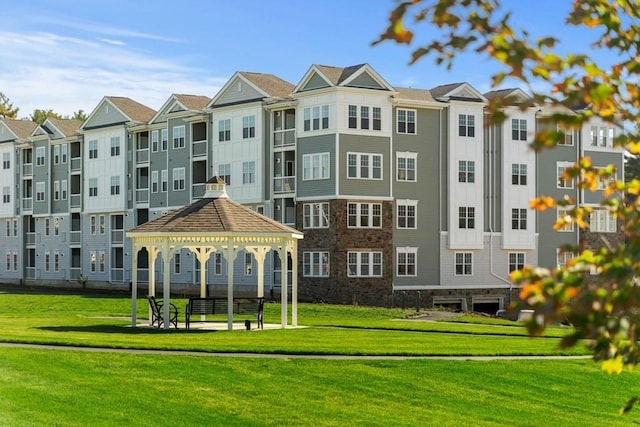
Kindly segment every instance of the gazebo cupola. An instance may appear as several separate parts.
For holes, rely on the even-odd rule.
[[[226,183],[222,178],[218,176],[213,176],[210,180],[206,182],[206,189],[205,193],[203,197],[208,199],[213,198],[228,198],[226,191]]]

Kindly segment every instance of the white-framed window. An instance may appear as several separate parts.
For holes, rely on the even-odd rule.
[[[59,236],[60,228],[60,220],[57,216],[53,221],[53,235],[55,236]]]
[[[37,182],[36,185],[36,201],[42,202],[45,201],[45,182]]]
[[[56,180],[53,184],[53,197],[56,201],[60,199],[60,182]]]
[[[59,145],[55,145],[54,147],[53,145],[53,150],[54,164],[57,165],[60,163],[60,147]]]
[[[45,147],[37,147],[36,150],[36,166],[43,166],[45,165],[45,161],[46,151]]]
[[[323,106],[306,107],[303,111],[303,127],[304,131],[307,131],[323,129],[329,129],[329,105],[321,105]]]
[[[167,192],[168,190],[168,170],[161,170],[161,191],[163,192]]]
[[[15,251],[13,253],[13,269],[14,271],[18,271],[18,253],[19,252]]]
[[[153,130],[151,133],[151,151],[154,152],[158,152],[159,148],[159,134],[158,130]]]
[[[348,127],[352,129],[359,129],[366,130],[370,129],[375,130],[381,130],[381,108],[377,107],[350,105],[348,107]]]
[[[511,124],[512,122],[512,140],[517,141],[527,141],[527,120],[523,119],[512,119]]]
[[[10,220],[6,220],[6,237],[10,237],[11,235],[11,222]]]
[[[396,207],[397,229],[413,229],[417,228],[416,220],[417,214],[417,200],[396,200]]]
[[[372,107],[372,112],[373,116],[372,123],[372,129],[375,130],[381,130],[381,108],[379,107]]]
[[[417,134],[416,121],[416,110],[408,109],[397,109],[396,114],[396,132],[403,134]]]
[[[412,247],[397,247],[396,250],[396,276],[401,277],[413,277],[417,276],[417,254],[418,248]]]
[[[307,252],[303,252],[303,277],[330,277],[330,260],[328,251],[309,251]]]
[[[97,197],[98,195],[98,179],[96,178],[91,178],[88,180],[89,192],[89,197]]]
[[[6,271],[11,271],[11,252],[7,252],[5,253],[6,259]]]
[[[55,272],[59,272],[59,261],[60,255],[59,251],[54,251],[53,262],[53,271]]]
[[[381,228],[382,224],[382,205],[379,203],[362,203],[352,202],[347,204],[347,226],[350,228]]]
[[[349,105],[348,108],[348,127],[354,129],[358,128],[357,127],[357,106],[355,105]]]
[[[151,174],[151,189],[152,193],[158,193],[159,191],[159,175],[158,171],[152,171]]]
[[[174,268],[174,272],[177,276],[177,274],[181,274],[181,254],[180,252],[176,252],[174,255],[173,260]]]
[[[231,164],[220,164],[218,169],[218,176],[223,179],[226,185],[229,186],[231,185]]]
[[[615,233],[617,229],[616,219],[614,215],[606,209],[594,209],[590,215],[590,231],[594,232],[611,233]]]
[[[13,236],[16,237],[18,236],[18,221],[19,220],[15,219],[13,221]]]
[[[45,251],[44,256],[44,270],[47,272],[51,271],[50,270],[50,251]]]
[[[66,180],[62,180],[61,183],[61,199],[63,200],[67,200],[68,192],[68,181]]]
[[[255,182],[255,161],[250,161],[252,162],[243,162],[243,184],[254,184]]]
[[[230,141],[231,139],[231,120],[229,119],[225,119],[223,120],[219,120],[218,122],[219,142]]]
[[[380,180],[383,178],[382,165],[382,154],[362,153],[347,153],[347,177],[353,179],[369,179]]]
[[[102,273],[106,272],[105,271],[106,260],[105,251],[99,251],[99,271]]]
[[[168,147],[168,129],[161,129],[161,150],[163,151],[167,151]]]
[[[96,235],[97,233],[97,218],[95,215],[91,215],[90,218],[90,231],[91,235]]]
[[[475,183],[475,161],[470,161],[460,160],[458,170],[458,181],[461,183]]]
[[[417,157],[418,153],[396,153],[396,172],[397,170],[396,179],[398,181],[413,182],[417,182],[416,165]]]
[[[182,125],[181,126],[177,126],[173,127],[173,148],[176,149],[184,148],[185,146],[185,127],[186,126]]]
[[[6,152],[4,153],[3,154],[3,169],[10,169],[11,167],[11,154],[10,152]]]
[[[455,276],[469,276],[473,274],[473,253],[469,252],[456,252],[454,256],[455,256]]]
[[[222,269],[223,263],[223,257],[221,253],[220,252],[216,252],[212,255],[213,259],[213,267],[214,275],[222,275],[223,267]]]
[[[253,115],[249,116],[245,116],[242,118],[243,128],[243,139],[254,138],[255,136],[255,117],[256,116]]]
[[[90,254],[90,271],[92,272],[96,272],[97,270],[97,252],[95,251],[91,251]]]
[[[44,218],[44,225],[43,225],[45,237],[50,235],[50,218]]]
[[[527,230],[527,209],[517,208],[512,208],[512,230]]]
[[[100,235],[104,235],[105,233],[105,228],[106,224],[105,219],[105,215],[100,215],[98,216],[99,222],[99,231]]]
[[[527,185],[527,164],[521,164],[513,163],[512,166],[512,185]]]
[[[459,125],[458,123],[459,136],[466,137],[475,137],[475,116],[466,114],[459,114],[458,119]]]
[[[525,260],[525,252],[510,252],[508,255],[508,263],[509,273],[515,271],[520,270],[524,268]]]
[[[559,232],[574,232],[574,222],[569,214],[570,208],[565,208],[557,207],[557,219],[559,220],[561,219],[565,221],[564,225],[557,230]]]
[[[98,157],[98,141],[96,140],[89,140],[88,147],[89,145],[89,159],[97,159]]]
[[[617,176],[614,172],[611,176],[606,177],[602,176],[598,176],[597,181],[597,189],[600,190],[604,190],[617,180]],[[595,167],[596,171],[597,171],[599,172],[607,168],[599,167]]]
[[[67,163],[68,155],[68,144],[62,144],[61,147],[61,162],[62,164],[66,164]]]
[[[185,168],[174,168],[172,172],[173,180],[173,190],[176,191],[181,191],[185,189]]]
[[[110,191],[112,196],[113,195],[119,195],[120,193],[120,176],[111,176],[110,180],[111,186]]]
[[[570,261],[574,258],[574,253],[562,250],[562,248],[558,248],[556,249],[557,255],[557,268],[565,268]]]
[[[613,127],[601,126],[591,126],[590,131],[591,146],[596,147],[612,147],[614,142],[615,134]]]
[[[347,271],[349,277],[382,277],[382,251],[347,251],[348,268]]]
[[[249,252],[245,252],[245,276],[252,276],[253,274],[253,255]]]
[[[121,137],[117,136],[115,137],[111,137],[110,140],[110,151],[111,157],[115,157],[120,156],[120,138]]]
[[[565,171],[573,166],[573,164],[568,162],[557,162],[557,188],[571,189],[575,187],[574,186],[573,180],[571,177],[565,176]]]
[[[303,226],[305,229],[316,228],[329,228],[329,202],[323,202],[321,203],[305,203],[303,206]]]
[[[475,207],[458,207],[459,213],[458,217],[459,221],[459,229],[475,229]]]
[[[303,154],[303,180],[310,180],[329,179],[330,172],[329,167],[330,153],[327,152],[323,153]]]
[[[573,146],[577,138],[578,129],[575,128],[558,125],[558,131],[563,133],[565,137],[558,141],[558,145]]]
[[[10,194],[11,187],[9,186],[3,186],[3,203],[10,203],[11,199]]]

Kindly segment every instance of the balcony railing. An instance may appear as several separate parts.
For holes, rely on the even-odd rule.
[[[296,140],[295,137],[295,129],[288,129],[284,130],[274,131],[274,147],[279,147],[290,146],[295,145]]]
[[[36,233],[34,232],[27,232],[26,235],[26,244],[29,245],[35,245],[36,241]]]
[[[71,164],[70,162],[71,172],[77,172],[81,171],[82,160],[79,156],[78,158],[71,158]]]
[[[116,229],[117,230],[112,230],[111,234],[111,238],[112,244],[121,244],[123,243],[124,235],[124,230]]]
[[[192,155],[195,156],[205,156],[207,153],[207,146],[206,141],[197,141],[192,143]]]
[[[81,201],[82,199],[81,194],[71,194],[70,197],[70,207],[73,208],[80,208],[81,206]]]
[[[33,172],[33,164],[31,163],[26,163],[24,164],[23,165],[23,176],[32,176]]]
[[[81,244],[81,231],[70,231],[70,244],[74,245],[78,245]]]
[[[36,268],[34,267],[26,267],[25,270],[26,270],[25,273],[26,279],[35,280],[36,278]]]
[[[205,192],[206,187],[206,183],[197,183],[192,185],[192,197],[195,198],[202,198]]]
[[[274,193],[288,193],[295,192],[295,176],[286,176],[284,177],[278,177],[274,178],[273,185],[273,189]]]
[[[30,197],[31,198],[26,198],[22,199],[22,206],[23,210],[32,210],[33,203],[33,199]]]
[[[141,188],[136,190],[136,202],[139,203],[148,203],[149,201],[149,189],[147,188]]]
[[[70,279],[73,280],[77,280],[81,275],[81,268],[79,267],[71,267],[70,270]]]
[[[148,148],[146,149],[139,149],[137,150],[136,161],[138,164],[143,163],[148,163],[149,159],[149,152]]]
[[[124,280],[124,269],[120,268],[112,268],[111,271],[111,281],[114,282],[123,282]]]

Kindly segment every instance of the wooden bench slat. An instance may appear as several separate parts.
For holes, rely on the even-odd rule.
[[[191,297],[186,307],[186,326],[188,330],[191,322],[196,320],[191,320],[191,315],[226,314],[228,311],[228,298],[198,297]],[[257,314],[259,327],[263,330],[263,312],[264,298],[233,298],[233,314]]]

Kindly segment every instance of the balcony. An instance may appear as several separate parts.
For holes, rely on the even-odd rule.
[[[192,198],[202,198],[204,195],[206,187],[206,183],[197,183],[192,185]]]
[[[81,194],[71,194],[70,197],[70,207],[73,208],[81,208],[81,203],[82,199]]]
[[[149,187],[145,188],[136,189],[136,202],[139,203],[148,203],[149,201]]]
[[[81,231],[70,231],[70,244],[73,245],[80,245],[81,243]]]
[[[118,229],[111,231],[111,243],[114,244],[122,244],[124,240],[124,230]]]
[[[149,161],[149,152],[148,148],[144,148],[146,149],[138,149],[136,155],[136,163],[139,164],[144,163],[148,163]]]
[[[71,172],[80,172],[81,170],[82,163],[82,159],[79,157],[75,158],[71,158],[70,167]]]
[[[22,199],[22,209],[26,211],[31,211],[33,207],[33,200],[30,196],[29,198],[26,198]]]
[[[207,152],[207,145],[206,141],[196,141],[192,143],[192,153],[193,157],[204,156],[206,156]]]
[[[31,163],[26,163],[24,164],[23,165],[23,176],[32,176],[33,174],[33,164]]]
[[[278,194],[289,193],[295,192],[295,176],[287,176],[283,177],[278,177],[274,178],[273,185],[273,189],[274,193]]]
[[[26,235],[26,245],[31,246],[35,245],[36,243],[36,233],[34,232],[27,232]]]
[[[285,130],[274,131],[274,147],[277,148],[289,146],[294,146],[296,141],[295,134],[295,129],[287,129]]]

